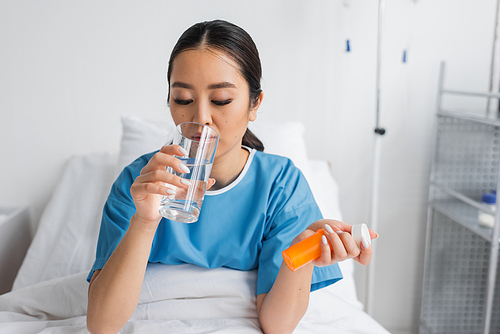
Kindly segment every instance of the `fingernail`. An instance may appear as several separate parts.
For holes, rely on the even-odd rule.
[[[189,154],[184,148],[180,147],[179,150],[183,155],[184,156],[188,156]]]
[[[336,232],[339,236],[340,235],[344,233],[345,233],[347,232],[340,231],[335,231],[335,234]]]
[[[212,186],[215,185],[216,181],[217,183],[216,179],[213,179],[214,181]]]
[[[181,183],[183,183],[185,185],[190,186],[191,184],[191,182],[186,179],[181,179]]]
[[[368,238],[362,237],[362,243],[364,248],[369,248],[371,244],[371,242]]]
[[[173,190],[169,188],[169,189],[166,190],[167,193],[171,195],[173,195],[177,193]]]
[[[333,233],[334,232],[330,225],[329,224],[325,224],[325,230],[330,233]]]
[[[190,173],[190,172],[189,168],[184,164],[182,162],[179,166],[181,170],[185,173]]]
[[[327,245],[328,242],[326,236],[323,235],[322,238],[322,243],[323,245]]]

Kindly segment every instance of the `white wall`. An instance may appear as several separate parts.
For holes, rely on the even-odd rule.
[[[392,301],[390,308],[383,305],[376,310],[375,315],[382,323],[391,324],[391,328],[404,329],[411,320],[416,325],[420,305],[416,299],[409,305],[408,301],[420,295],[422,266],[428,185],[427,181],[429,172],[431,136],[436,106],[439,69],[439,63],[443,60],[447,62],[446,87],[452,89],[485,91],[488,87],[495,18],[496,1],[422,1],[415,4],[411,1],[387,1],[387,12],[385,25],[382,94],[382,124],[389,130],[382,144],[380,192],[380,239],[378,251],[379,258],[391,258],[391,261],[379,261],[376,282],[378,300],[385,298]],[[474,112],[486,112],[485,99],[470,98],[466,99],[446,98],[442,107]],[[411,44],[408,54],[408,64],[401,63],[402,50],[406,47],[409,39]],[[407,311],[397,316],[392,312],[398,309]]]
[[[70,155],[94,151],[117,151],[120,138],[120,115],[127,113],[154,119],[164,118],[168,111],[164,102],[166,92],[165,71],[169,54],[177,38],[189,25],[202,20],[222,18],[238,23],[252,35],[260,51],[263,65],[265,99],[257,121],[302,120],[307,126],[306,140],[311,157],[327,159],[340,186],[342,210],[346,221],[355,224],[368,221],[369,213],[373,130],[375,123],[375,96],[377,17],[377,0],[296,1],[95,1],[9,1],[0,3],[0,157],[0,205],[30,205],[35,224]],[[436,0],[432,1],[386,0],[386,18],[384,27],[381,99],[381,124],[388,132],[382,139],[379,232],[376,280],[375,318],[394,333],[416,332],[419,310],[431,131],[434,117],[439,64],[442,59],[448,62],[447,87],[482,91],[488,88],[490,59],[493,40],[495,0],[471,1]],[[445,106],[474,110],[485,108],[485,100],[445,99]],[[359,290],[362,299],[364,269],[358,266]],[[401,59],[404,48],[408,48],[408,63],[402,64]],[[346,38],[351,41],[351,52],[345,52]]]

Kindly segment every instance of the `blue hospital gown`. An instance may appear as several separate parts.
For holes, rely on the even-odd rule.
[[[207,268],[225,267],[240,270],[249,270],[258,269],[257,294],[268,293],[275,280],[282,262],[281,252],[288,247],[293,239],[315,221],[323,218],[306,180],[300,170],[294,166],[290,159],[265,153],[249,148],[250,154],[244,169],[237,179],[224,188],[206,193],[198,222],[188,224],[162,219],[155,234],[148,262],[174,265],[183,264],[193,264]],[[156,152],[142,156],[125,168],[114,183],[104,207],[97,248],[95,261],[87,279],[89,282],[95,270],[102,269],[127,230],[131,217],[136,211],[130,192],[130,187],[142,169]],[[340,268],[335,264],[327,267],[315,267],[313,273],[311,291],[330,285],[342,278]]]

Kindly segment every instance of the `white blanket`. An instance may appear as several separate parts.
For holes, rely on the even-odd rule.
[[[240,271],[223,268],[207,269],[191,265],[174,266],[155,264],[150,264],[147,269],[138,306],[132,317],[121,330],[119,334],[148,333],[262,333],[257,317],[255,292],[256,282],[256,271]],[[87,284],[86,279],[87,271],[39,283],[0,296],[0,327],[3,334],[55,333],[59,334],[74,333],[88,333],[86,329]],[[345,334],[350,333],[382,334],[389,333],[364,312],[360,310],[359,305],[353,304],[327,288],[312,293],[308,311],[294,333],[332,333]]]

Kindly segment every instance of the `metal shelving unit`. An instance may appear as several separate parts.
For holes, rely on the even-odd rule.
[[[436,127],[435,125],[429,196],[423,292],[421,314],[420,334],[451,334],[500,333],[500,271],[499,259],[500,213],[498,202],[496,212],[480,202],[482,193],[500,189],[500,119],[496,119],[442,110],[441,101],[443,94],[493,98],[500,98],[500,94],[463,92],[443,89],[444,69],[442,62],[439,86]],[[477,215],[481,211],[495,215],[495,223],[493,228],[480,226]]]

